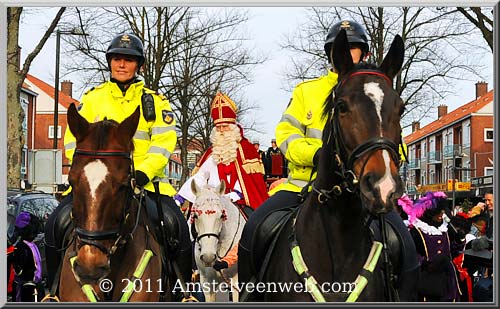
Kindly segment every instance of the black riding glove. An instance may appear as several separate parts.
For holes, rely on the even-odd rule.
[[[150,181],[147,175],[143,172],[139,170],[137,170],[135,174],[136,184],[137,186],[142,187],[146,185],[146,184],[150,182]]]
[[[220,270],[228,268],[229,265],[228,264],[226,261],[215,261],[214,265],[213,266],[214,269],[218,271],[220,271]]]

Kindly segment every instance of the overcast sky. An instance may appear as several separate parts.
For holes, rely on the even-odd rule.
[[[288,53],[279,47],[284,35],[291,32],[303,22],[306,10],[302,7],[252,7],[247,9],[251,15],[247,27],[254,41],[254,46],[269,56],[269,60],[265,64],[256,67],[254,73],[254,83],[249,85],[245,89],[246,98],[257,105],[259,109],[255,113],[255,117],[261,126],[262,134],[247,132],[247,137],[251,140],[259,140],[261,144],[261,149],[267,149],[274,134],[275,127],[287,105],[291,96],[291,92],[283,90],[284,83],[283,72],[289,58]],[[55,14],[56,9],[39,9],[24,18],[21,28],[19,41],[22,48],[22,61],[38,42],[49,22]],[[47,42],[40,54],[31,65],[30,73],[50,84],[54,85],[55,51],[55,34]],[[449,86],[456,89],[456,95],[450,96],[438,104],[448,104],[448,112],[474,99],[476,80],[472,80]],[[484,79],[488,84],[488,89],[493,88],[493,55],[483,58],[484,64],[489,65],[491,69],[483,72]],[[75,84],[75,90],[80,86],[76,76],[66,76],[62,65],[64,61],[62,54],[61,63],[60,80],[71,79]],[[430,122],[437,117],[437,111],[422,123]],[[74,96],[78,101],[81,97],[82,91],[74,91]],[[62,45],[61,50],[65,49]]]

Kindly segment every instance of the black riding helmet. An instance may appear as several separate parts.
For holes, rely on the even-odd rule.
[[[329,62],[331,62],[330,56],[330,52],[331,46],[339,32],[343,29],[346,30],[347,37],[349,44],[356,44],[360,46],[362,51],[362,58],[364,58],[369,51],[368,36],[364,28],[359,24],[353,21],[343,20],[333,25],[330,29],[325,40],[324,49],[327,55]]]
[[[141,40],[136,36],[132,34],[125,33],[117,36],[112,40],[106,52],[106,58],[108,63],[108,67],[110,67],[111,56],[114,54],[128,55],[135,56],[137,59],[139,68],[143,65],[145,60],[144,53],[143,44]]]

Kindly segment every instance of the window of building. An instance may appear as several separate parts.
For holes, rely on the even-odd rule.
[[[493,142],[493,129],[489,129],[487,127],[484,131],[484,141],[487,142]]]
[[[485,167],[484,170],[484,176],[489,176],[493,175],[493,171],[494,171],[493,167]]]
[[[21,98],[20,101],[22,109],[23,109],[24,115],[22,123],[22,129],[24,133],[26,133],[28,129],[28,107],[29,103],[27,99],[23,98]]]
[[[470,122],[469,122],[465,124],[464,123],[463,130],[463,135],[462,144],[462,148],[469,148],[470,146]]]
[[[49,127],[48,134],[48,138],[51,139],[55,138],[54,137],[54,126],[52,125],[50,126]],[[61,137],[61,126],[58,126],[57,135],[57,139],[60,139]]]
[[[28,154],[26,145],[23,145],[21,161],[21,173],[23,178],[24,176],[25,175],[26,175],[27,168]]]

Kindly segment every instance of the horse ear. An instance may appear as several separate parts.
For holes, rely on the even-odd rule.
[[[196,197],[197,195],[197,193],[200,192],[200,189],[196,182],[197,181],[193,178],[191,182],[191,190]]]
[[[88,121],[83,117],[78,112],[74,103],[71,103],[68,109],[67,114],[67,118],[68,126],[71,132],[75,137],[77,142],[83,139],[84,136],[86,136],[90,125]]]
[[[223,195],[225,193],[226,185],[225,181],[221,181],[220,185],[218,186],[218,190],[217,190],[220,195]]]
[[[397,75],[401,68],[404,60],[404,43],[400,35],[396,35],[387,54],[384,59],[380,67],[380,70],[386,73],[386,74],[391,80]]]
[[[122,122],[120,124],[118,129],[120,133],[122,133],[125,138],[129,141],[131,140],[135,133],[136,132],[139,121],[140,113],[140,108],[141,107],[137,106],[136,110],[128,117]]]
[[[354,65],[351,54],[346,32],[345,30],[341,30],[336,37],[334,41],[330,50],[332,62],[334,67],[340,76],[344,76],[348,72],[354,67]]]

